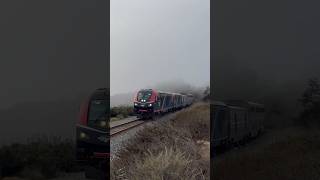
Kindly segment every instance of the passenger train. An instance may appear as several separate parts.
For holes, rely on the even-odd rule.
[[[243,144],[248,140],[258,136],[262,132],[264,128],[263,124],[264,118],[264,111],[265,113],[264,105],[252,102],[237,100],[233,100],[231,101],[222,102],[216,101],[213,102],[213,116],[211,124],[211,139],[212,147],[227,147],[230,145],[239,144]]]
[[[136,94],[134,98],[134,112],[138,117],[143,118],[153,118],[155,115],[162,114],[169,112],[172,112],[189,106],[193,103],[194,99],[192,94],[171,93],[169,92],[158,91],[154,89],[140,89]]]

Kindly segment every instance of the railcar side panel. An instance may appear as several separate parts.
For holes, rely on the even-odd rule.
[[[213,132],[211,134],[211,139],[214,147],[218,146],[222,146],[226,144],[228,142],[229,134],[229,124],[230,122],[228,116],[228,111],[227,106],[221,105],[214,105],[213,108],[213,116],[211,124]]]
[[[247,132],[246,125],[247,127],[246,121],[247,123],[246,115],[247,111],[245,108],[241,108],[232,106],[228,106],[229,111],[230,127],[230,138],[231,142],[238,142],[246,138]]]

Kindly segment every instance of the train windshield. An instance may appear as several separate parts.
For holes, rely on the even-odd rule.
[[[152,94],[152,91],[150,90],[142,90],[144,91],[139,91],[137,97],[137,101],[148,101],[150,98]]]
[[[98,100],[92,100],[90,104],[89,111],[88,121],[88,125],[95,128],[103,130],[106,130],[107,126],[107,111],[106,100],[102,100],[96,99]]]

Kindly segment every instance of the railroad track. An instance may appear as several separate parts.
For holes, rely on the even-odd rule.
[[[130,121],[129,121],[119,124],[115,125],[110,127],[110,135],[111,137],[121,133],[138,126],[143,124],[144,123],[146,122],[140,119],[135,119]]]

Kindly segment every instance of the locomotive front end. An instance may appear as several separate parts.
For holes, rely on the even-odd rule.
[[[138,92],[134,99],[134,113],[140,118],[148,118],[153,117],[154,114],[156,109],[155,104],[157,96],[157,92],[155,90],[149,89],[143,89],[139,91]]]

